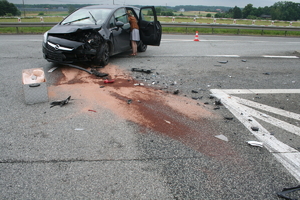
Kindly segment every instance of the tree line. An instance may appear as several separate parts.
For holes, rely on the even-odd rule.
[[[273,20],[281,20],[292,21],[296,21],[300,19],[300,3],[296,3],[289,1],[280,1],[275,3],[271,6],[260,7],[256,8],[257,7],[253,7],[253,4],[248,4],[243,8],[242,9],[236,6],[234,8],[230,9],[226,12],[222,13],[218,13],[214,16],[217,18],[227,18],[242,19],[240,18],[249,19],[253,19],[270,18]]]
[[[13,3],[10,3],[6,0],[0,0],[0,16],[19,16],[21,13]]]

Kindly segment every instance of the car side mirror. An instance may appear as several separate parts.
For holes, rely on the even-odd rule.
[[[117,27],[120,28],[124,26],[124,23],[120,21],[117,21],[116,24]]]
[[[121,29],[124,25],[124,23],[120,21],[117,21],[116,23],[116,27],[110,30],[114,30],[118,31],[120,27]]]

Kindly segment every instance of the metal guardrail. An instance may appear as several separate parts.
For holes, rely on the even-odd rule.
[[[237,35],[241,29],[256,30],[261,30],[263,36],[263,31],[268,30],[286,31],[285,32],[285,36],[288,31],[300,31],[300,27],[290,26],[284,26],[264,25],[248,25],[228,24],[215,24],[189,23],[161,23],[162,27],[185,28],[186,28],[186,34],[188,28],[210,28],[212,29],[212,33],[214,33],[214,29],[236,29],[238,30]],[[33,23],[20,22],[16,23],[0,23],[0,28],[5,27],[16,27],[17,34],[19,32],[18,28],[21,27],[51,27],[57,24],[58,23],[48,22],[39,22]]]

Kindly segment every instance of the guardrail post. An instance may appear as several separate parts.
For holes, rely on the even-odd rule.
[[[214,34],[214,28],[212,28],[212,34]]]
[[[17,35],[19,32],[19,30],[17,26],[16,29]]]
[[[285,31],[285,38],[287,35],[287,31]]]
[[[241,34],[240,33],[240,29],[237,29],[237,35]]]
[[[264,35],[264,30],[262,28],[261,35]]]

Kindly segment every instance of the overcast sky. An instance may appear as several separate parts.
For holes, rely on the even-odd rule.
[[[215,0],[211,1],[205,0],[184,0],[186,1],[181,0],[7,0],[8,2],[16,4],[22,4],[23,2],[24,1],[24,4],[109,4],[132,5],[146,5],[163,6],[190,5],[194,5],[217,6],[225,6],[232,7],[237,6],[241,8],[245,7],[249,3],[253,4],[254,7],[258,7],[271,6],[275,3],[282,0]],[[296,1],[291,0],[295,3]]]

